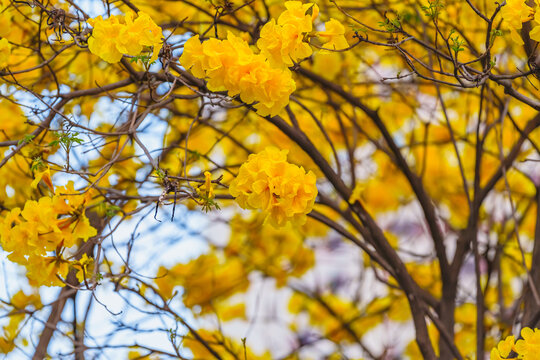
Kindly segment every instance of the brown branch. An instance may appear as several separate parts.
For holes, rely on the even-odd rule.
[[[424,212],[424,215],[434,242],[435,248],[440,264],[443,281],[450,278],[448,261],[444,244],[444,237],[439,226],[435,208],[432,201],[424,188],[421,180],[417,175],[413,173],[385,125],[377,112],[369,108],[356,97],[341,87],[317,74],[303,68],[298,68],[298,72],[311,80],[336,93],[352,105],[362,110],[373,122],[376,125],[393,154],[395,163],[402,171],[408,180]]]

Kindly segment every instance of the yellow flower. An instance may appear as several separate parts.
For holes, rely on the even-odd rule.
[[[344,36],[345,32],[344,26],[338,21],[334,19],[330,19],[329,21],[325,23],[325,31],[317,33],[318,35],[325,44],[326,49],[340,50],[345,49],[349,47],[348,43]],[[327,50],[321,50],[321,53],[330,52]]]
[[[512,350],[514,346],[515,339],[514,336],[508,336],[503,340],[502,340],[498,343],[497,347],[492,349],[490,355],[490,360],[503,360],[507,358]]]
[[[89,50],[109,63],[114,63],[119,62],[124,54],[132,56],[137,56],[141,54],[145,46],[153,47],[152,54],[150,62],[156,61],[162,46],[162,31],[146,13],[139,12],[137,17],[134,21],[135,13],[128,13],[125,17],[114,15],[105,20],[101,16],[87,21],[93,28],[92,35],[88,41]]]
[[[308,57],[312,54],[312,50],[308,43],[303,42],[304,33],[300,32],[298,28],[291,24],[277,25],[273,18],[261,29],[260,38],[257,43],[257,45],[261,52],[268,60],[272,66],[278,67],[286,65],[291,66],[298,60]]]
[[[229,191],[243,209],[261,209],[268,216],[267,220],[276,227],[284,226],[288,222],[300,225],[306,221],[306,215],[312,210],[317,192],[315,175],[310,171],[306,174],[304,169],[286,161],[287,151],[269,147],[257,154],[251,154],[246,162],[240,168],[238,176],[231,182]]]
[[[37,188],[38,185],[40,181],[43,181],[52,192],[54,193],[54,188],[51,177],[50,169],[48,166],[47,169],[42,171],[35,174],[35,177],[31,184],[31,188]]]
[[[257,45],[263,55],[267,58],[271,65],[275,67],[292,66],[295,61],[308,57],[312,54],[312,50],[308,43],[304,42],[304,36],[312,30],[312,23],[318,15],[318,7],[314,4],[303,4],[298,1],[290,1],[285,3],[287,10],[280,15],[277,22],[272,18],[261,30],[259,39]]]
[[[516,29],[522,29],[522,23],[529,21],[532,17],[533,9],[527,5],[525,0],[507,0],[506,5],[501,8],[501,15],[509,27]]]
[[[506,357],[508,357],[510,353],[511,352],[515,342],[515,340],[514,336],[507,336],[505,340],[499,342],[497,348],[501,356]]]
[[[278,25],[292,24],[297,28],[299,32],[310,32],[312,29],[312,24],[318,15],[319,9],[317,5],[313,3],[302,4],[302,1],[288,1],[284,4],[287,10],[280,15],[278,19]]]
[[[290,95],[295,89],[295,84],[290,71],[286,68],[282,69],[272,68],[267,60],[262,55],[254,53],[245,40],[230,33],[226,40],[211,39],[201,44],[197,36],[187,41],[180,62],[186,69],[190,69],[195,76],[208,78],[207,88],[212,91],[228,91],[228,95],[233,97],[238,95],[243,102],[250,104],[257,102],[253,105],[261,116],[276,115],[288,104]]]
[[[127,54],[135,56],[141,53],[143,49],[143,44],[141,44],[139,40],[142,34],[140,25],[133,21],[135,14],[131,12],[126,14],[124,19],[125,25],[121,26],[119,36],[115,39],[115,45],[118,51],[122,54]]]
[[[534,360],[538,359],[538,354],[540,354],[540,329],[532,329],[526,327],[521,330],[521,335],[523,339],[518,340],[515,345],[515,350],[519,355],[519,359],[530,360]]]
[[[128,13],[126,16],[126,26],[125,31],[130,33],[133,36],[132,41],[140,46],[146,46],[153,47],[153,51],[150,63],[156,61],[162,46],[162,29],[153,21],[149,15],[143,12],[139,12],[137,19],[133,22],[134,13]],[[125,51],[126,54],[134,56],[139,55],[142,50],[136,49],[132,51]]]
[[[490,355],[490,360],[505,360],[505,358],[501,356],[499,352],[496,348],[492,348]]]
[[[261,29],[260,38],[257,43],[261,54],[255,54],[245,40],[229,32],[226,40],[210,39],[201,44],[198,34],[191,38],[185,43],[183,53],[180,59],[181,64],[192,72],[196,77],[208,79],[207,87],[211,91],[227,91],[229,96],[233,97],[238,95],[243,102],[253,105],[261,116],[275,116],[288,104],[290,94],[296,89],[296,85],[287,66],[292,66],[294,62],[312,55],[312,50],[309,44],[304,41],[305,36],[312,31],[313,21],[318,15],[319,10],[316,4],[303,4],[299,1],[289,1],[285,3],[286,10],[279,16],[278,20],[272,19]]]
[[[90,257],[85,253],[84,253],[79,261],[77,261],[73,262],[73,264],[78,271],[76,275],[79,282],[83,284],[84,280],[89,278],[93,275],[91,273],[94,262],[94,259]]]
[[[27,295],[21,290],[14,294],[11,298],[11,304],[17,309],[24,309],[30,306],[36,309],[42,308],[41,300],[38,292],[34,292],[29,295]]]
[[[93,27],[92,35],[88,40],[89,51],[96,55],[97,55],[105,61],[111,63],[115,63],[120,61],[123,55],[117,47],[117,41],[120,37],[122,32],[123,26],[120,22],[120,17],[115,15],[114,15],[104,21],[101,15],[96,18],[88,20],[89,24]]]
[[[11,46],[7,39],[6,38],[2,38],[1,40],[0,38],[0,69],[2,69],[8,66],[11,53]]]
[[[62,257],[63,249],[75,246],[80,240],[85,241],[98,233],[91,225],[85,214],[85,210],[92,196],[91,190],[81,194],[74,189],[73,181],[66,186],[56,188],[56,194],[52,197],[44,196],[37,201],[31,200],[27,201],[23,209],[15,208],[0,218],[0,244],[4,250],[9,253],[8,258],[12,261],[27,267],[27,276],[33,285],[60,286],[64,285],[60,279],[65,278],[69,269],[70,262]],[[49,170],[44,170],[36,179],[43,179]]]
[[[85,216],[78,216],[75,220],[73,224],[74,225],[69,228],[69,232],[65,238],[71,239],[71,241],[64,240],[64,246],[70,247],[76,244],[76,240],[79,239],[87,240],[93,236],[97,235],[97,230],[90,225],[89,219]]]
[[[205,74],[206,62],[206,56],[203,52],[203,46],[199,40],[199,36],[198,34],[188,39],[184,45],[183,52],[180,60],[183,66],[187,69],[191,69],[193,75],[199,78],[204,78],[206,73]]]
[[[529,34],[530,38],[538,42],[540,42],[540,5],[537,5],[536,13],[535,14],[533,23],[535,24]]]
[[[28,259],[27,270],[28,268],[27,276],[31,285],[36,286],[36,285],[55,286],[64,286],[64,282],[61,280],[66,278],[69,271],[69,262],[60,257],[52,257],[30,256]]]
[[[520,45],[523,45],[523,41],[517,30],[520,30],[522,27],[522,23],[529,21],[532,17],[533,9],[526,4],[525,0],[507,0],[506,5],[501,8],[501,15],[506,25],[510,30],[511,34],[511,38]]]
[[[198,190],[197,188],[198,193],[203,195],[207,201],[215,198],[214,187],[214,186],[211,181],[211,173],[205,170],[204,174],[205,178],[205,182],[199,186]]]

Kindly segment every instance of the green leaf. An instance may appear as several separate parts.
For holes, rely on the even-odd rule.
[[[45,167],[45,165],[41,157],[37,156],[38,157],[33,158],[31,169],[32,171],[36,171],[44,167]]]
[[[28,143],[32,142],[35,136],[36,135],[30,134],[26,134],[20,141],[19,139],[18,146],[19,146],[24,143]]]

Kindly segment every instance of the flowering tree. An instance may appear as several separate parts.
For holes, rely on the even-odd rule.
[[[236,359],[477,359],[538,358],[540,335],[540,214],[539,132],[540,120],[540,1],[432,1],[116,0],[0,0],[0,244],[3,250],[2,265],[0,352],[14,358]]]

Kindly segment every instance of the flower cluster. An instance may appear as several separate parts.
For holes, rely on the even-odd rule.
[[[530,360],[534,360],[538,359],[538,354],[540,354],[540,329],[533,329],[526,327],[521,330],[522,339],[521,339],[516,342],[514,336],[509,336],[498,343],[497,347],[491,350],[490,360],[519,359]],[[515,356],[509,357],[512,351],[515,353]]]
[[[8,66],[9,58],[11,54],[11,46],[7,39],[6,38],[2,38],[1,40],[0,38],[0,69],[2,69]]]
[[[268,215],[267,219],[275,227],[285,226],[288,221],[299,226],[305,222],[307,214],[312,210],[317,193],[316,182],[316,176],[310,170],[307,174],[303,168],[287,162],[287,151],[269,147],[257,154],[251,154],[246,162],[240,167],[238,176],[231,182],[229,190],[231,195],[235,197],[239,205],[245,209],[261,209]]]
[[[261,52],[269,61],[272,66],[292,66],[295,61],[308,57],[312,54],[312,50],[308,43],[303,41],[306,34],[312,31],[312,24],[318,14],[320,8],[315,4],[303,4],[298,1],[289,1],[284,4],[287,10],[280,15],[276,23],[275,19],[272,19],[264,25],[260,32],[260,38],[257,43],[257,46]]]
[[[72,181],[66,187],[56,187],[56,195],[51,197],[45,196],[36,201],[32,200],[27,201],[23,209],[15,208],[6,214],[0,221],[0,243],[5,251],[10,253],[9,259],[27,268],[27,275],[31,283],[38,285],[57,286],[63,286],[61,278],[65,279],[71,266],[76,268],[81,263],[65,258],[64,250],[73,247],[80,240],[86,241],[91,237],[96,235],[96,229],[91,226],[84,212],[91,198],[91,191],[81,195],[74,188]]]
[[[145,13],[139,12],[136,19],[134,13],[130,12],[125,17],[114,15],[105,20],[101,16],[87,21],[93,28],[92,35],[88,40],[89,50],[109,63],[114,63],[119,62],[124,54],[132,56],[139,56],[143,51],[145,47],[153,47],[152,55],[150,59],[150,63],[156,60],[162,45],[162,29]]]
[[[297,87],[288,68],[298,61],[310,56],[313,52],[308,40],[313,29],[313,23],[319,12],[318,6],[312,3],[304,4],[300,1],[288,1],[284,4],[286,9],[276,20],[272,19],[262,27],[257,45],[260,54],[255,54],[246,42],[230,32],[226,40],[210,39],[202,43],[197,34],[186,42],[180,62],[186,69],[190,69],[194,76],[208,80],[208,89],[212,91],[227,91],[230,97],[238,95],[243,102],[250,103],[257,102],[253,105],[261,116],[276,115],[288,104],[290,95]],[[347,48],[348,44],[344,36],[345,28],[334,18],[326,23],[326,31],[318,33],[323,43],[327,43],[327,49],[338,50]]]
[[[511,37],[514,41],[520,45],[524,44],[519,32],[522,28],[522,24],[532,19],[535,12],[535,10],[527,5],[525,0],[507,0],[506,5],[501,8],[501,15],[510,31]],[[537,5],[536,17],[534,15],[534,22],[536,23],[529,34],[532,40],[540,41],[540,12]]]
[[[272,68],[264,56],[254,53],[246,42],[230,32],[226,40],[220,40],[213,38],[201,44],[198,35],[189,39],[184,46],[184,50],[180,61],[186,69],[190,69],[196,77],[208,79],[208,89],[212,91],[227,91],[230,97],[239,95],[242,101],[249,103],[258,102],[254,106],[262,116],[275,115],[289,102],[289,96],[295,89],[295,83],[292,79],[291,73],[288,69]]]

